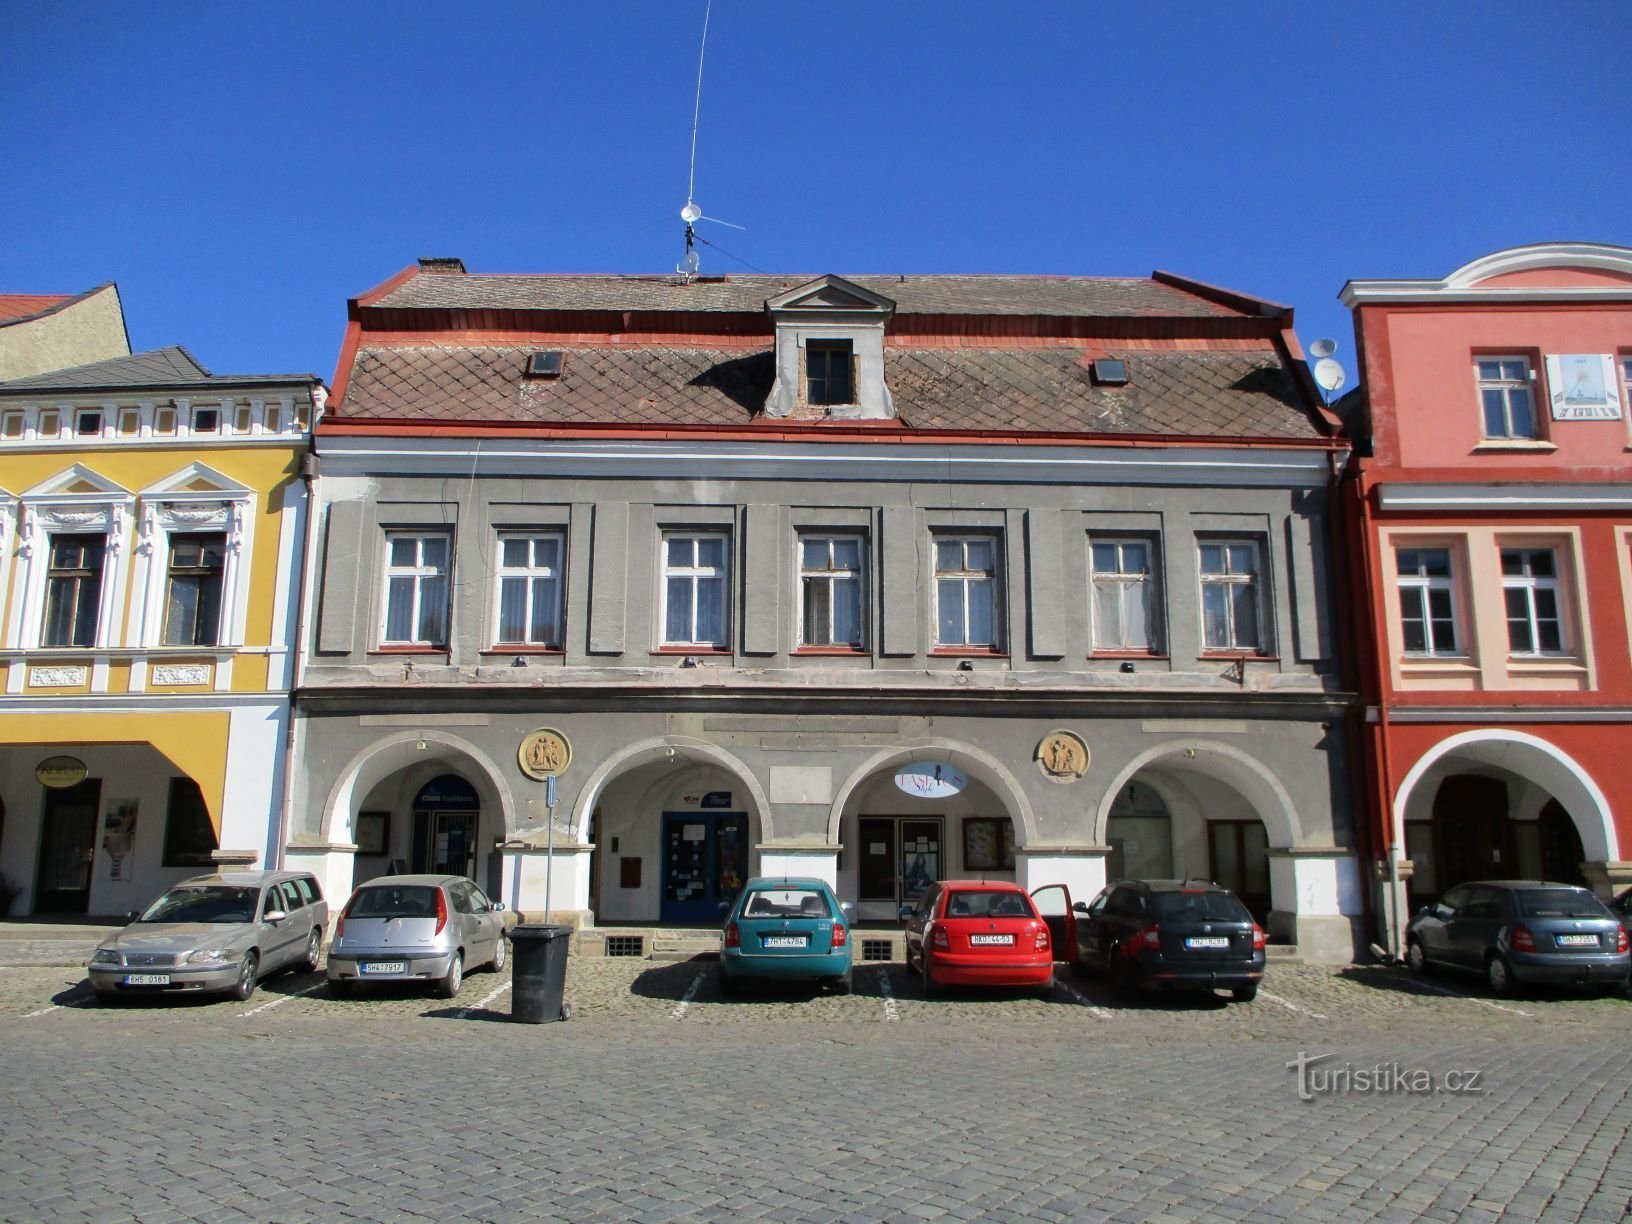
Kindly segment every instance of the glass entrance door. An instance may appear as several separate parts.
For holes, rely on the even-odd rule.
[[[663,852],[660,920],[666,922],[702,922],[711,925],[722,922],[742,887],[747,871],[747,816],[742,813],[691,812],[663,814]]]
[[[46,790],[34,909],[36,913],[88,913],[101,783],[99,779],[87,779],[70,788]]]
[[[430,842],[427,854],[430,872],[439,874],[462,875],[474,880],[476,841],[477,813],[464,811],[434,811],[429,814]]]
[[[861,845],[858,872],[858,900],[862,902],[887,902],[895,904],[912,899],[941,877],[943,818],[859,817],[858,832]]]
[[[1262,823],[1255,820],[1238,821],[1213,821],[1208,824],[1210,843],[1212,879],[1235,894],[1260,924],[1266,923],[1270,905],[1269,873],[1267,851],[1267,833]]]

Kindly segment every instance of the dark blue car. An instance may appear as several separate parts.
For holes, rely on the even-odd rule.
[[[852,943],[846,911],[825,881],[811,878],[750,878],[739,895],[724,928],[718,974],[720,993],[733,994],[743,979],[814,979],[831,986],[835,993],[848,994],[852,989]]]

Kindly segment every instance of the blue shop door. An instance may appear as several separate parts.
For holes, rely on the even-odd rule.
[[[712,926],[723,922],[747,875],[747,816],[740,813],[664,813],[661,918],[663,922],[693,922]]]

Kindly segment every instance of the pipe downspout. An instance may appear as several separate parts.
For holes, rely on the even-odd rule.
[[[305,491],[303,553],[299,571],[289,696],[289,712],[285,746],[283,802],[280,806],[276,847],[276,864],[279,869],[284,868],[294,799],[296,723],[296,695],[303,682],[306,659],[306,629],[311,588],[309,579],[315,559],[317,483],[320,477],[318,459],[314,450],[309,449],[302,457],[300,476]],[[312,427],[314,431],[321,405],[314,396]]]

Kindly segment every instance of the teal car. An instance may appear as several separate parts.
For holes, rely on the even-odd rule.
[[[721,995],[733,994],[744,979],[813,979],[829,985],[837,994],[850,994],[853,985],[852,948],[847,907],[841,904],[827,883],[819,879],[753,878],[746,882],[724,926],[718,974]]]

